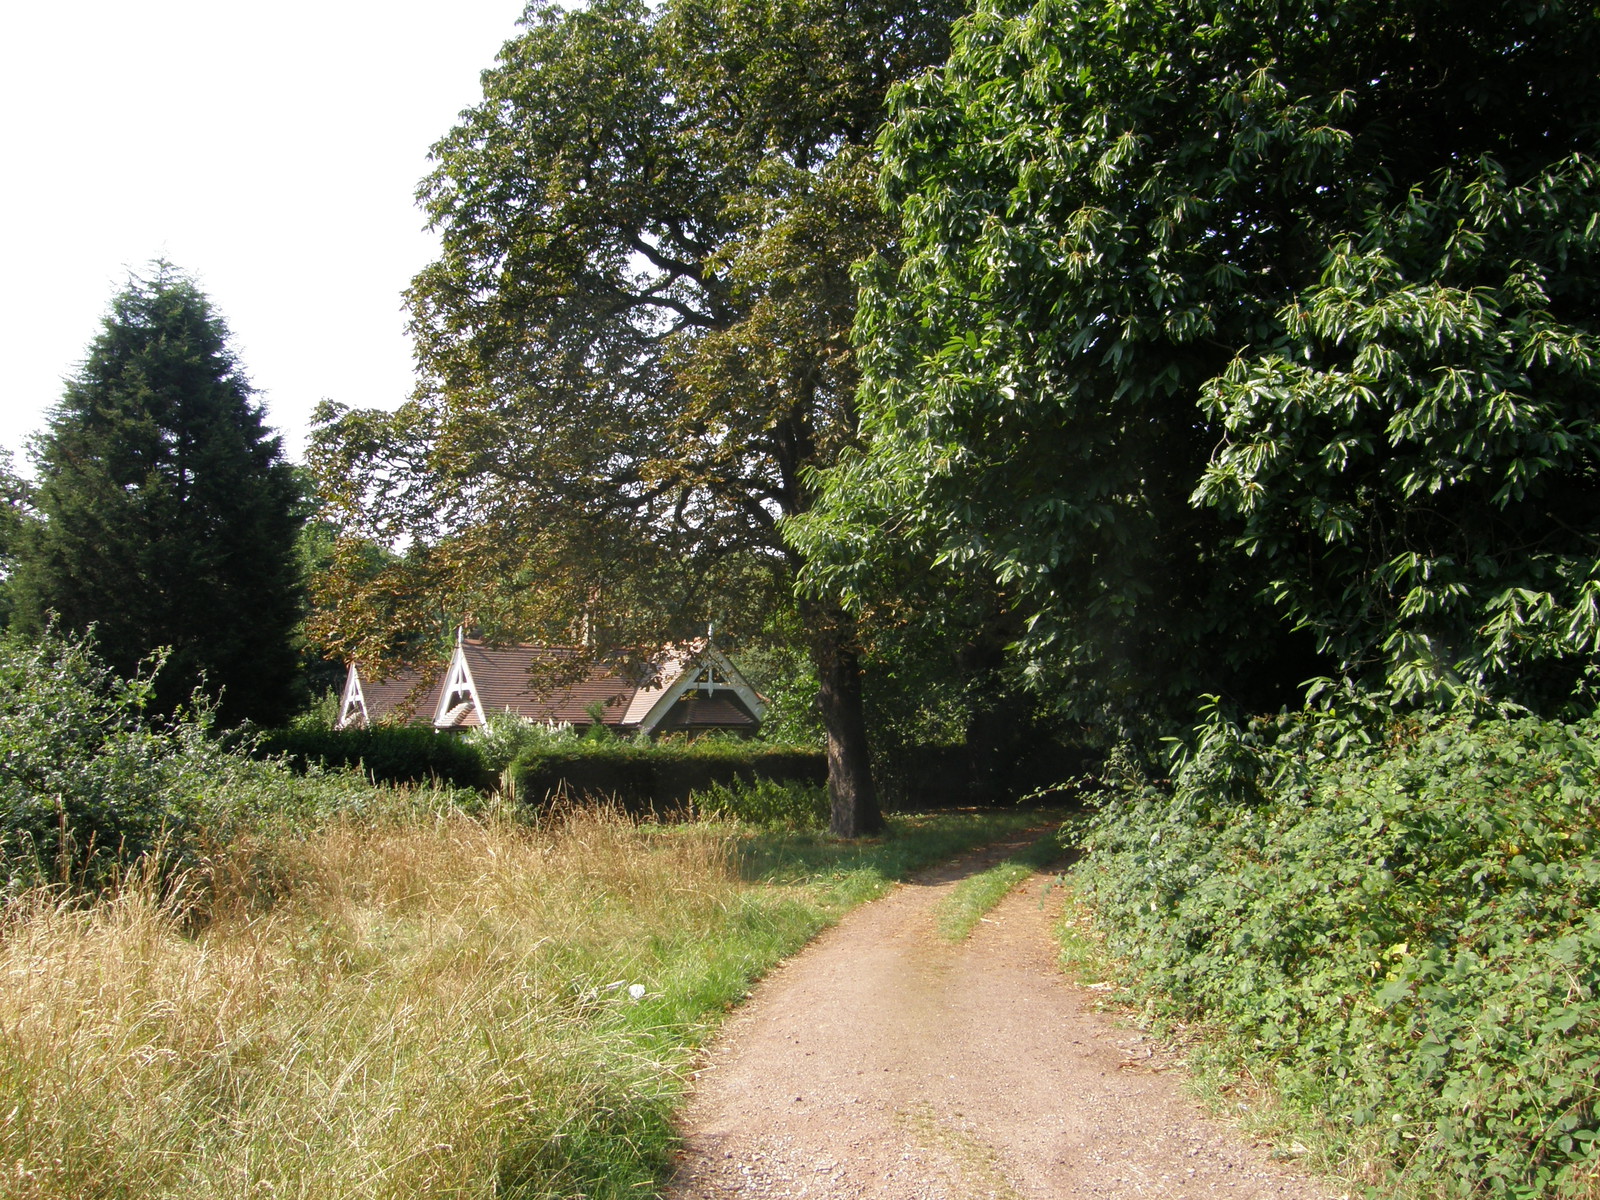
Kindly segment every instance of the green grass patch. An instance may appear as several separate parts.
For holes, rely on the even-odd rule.
[[[1041,869],[1062,859],[1065,853],[1061,830],[1053,830],[1034,840],[1029,846],[984,871],[961,880],[953,891],[940,902],[936,911],[939,933],[948,940],[959,941],[967,937],[979,921],[1017,886]]]
[[[1016,834],[1038,823],[1038,812],[1020,809],[989,810],[983,809],[892,815],[885,835],[846,842],[818,832],[775,830],[756,831],[739,838],[740,873],[748,880],[799,891],[817,906],[819,914],[835,918],[855,905],[881,896],[895,883],[918,871],[972,849]]]

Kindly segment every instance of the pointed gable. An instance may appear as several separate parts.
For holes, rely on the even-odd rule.
[[[765,714],[765,703],[726,656],[708,643],[682,654],[673,661],[674,671],[662,671],[663,685],[651,699],[650,707],[638,718],[638,727],[648,732],[724,729],[734,731],[755,731]]]
[[[437,700],[437,681],[431,685],[421,671],[401,670],[384,679],[370,678],[355,662],[349,665],[336,728],[366,728],[381,722],[401,720],[407,723],[426,723],[432,716]]]
[[[597,702],[603,706],[602,723],[622,733],[708,730],[755,731],[765,713],[765,704],[723,654],[708,645],[669,648],[662,653],[653,677],[641,681],[622,661],[604,661],[580,668],[580,651],[568,648],[527,646],[491,647],[460,635],[445,673],[427,687],[420,671],[399,672],[390,680],[371,682],[351,665],[341,705],[340,727],[363,726],[400,715],[445,731],[482,726],[489,714],[508,711],[530,721],[585,726],[591,722],[590,710]],[[561,672],[564,665],[579,670],[578,679],[553,688],[541,681]]]
[[[481,702],[474,675],[469,664],[464,639],[458,634],[457,645],[445,674],[434,709],[433,724],[438,729],[451,729],[482,725],[485,710]]]

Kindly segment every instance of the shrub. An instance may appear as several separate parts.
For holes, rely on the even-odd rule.
[[[197,802],[196,776],[217,754],[206,740],[204,714],[181,715],[159,729],[144,719],[158,662],[132,679],[122,679],[98,661],[84,642],[47,632],[30,646],[10,639],[0,643],[0,835],[0,855],[10,890],[48,875],[86,880],[103,878],[117,860],[150,852],[165,839],[182,839]]]
[[[316,825],[336,813],[369,814],[395,804],[397,799],[354,776],[327,773],[317,766],[298,778],[281,765],[231,751],[211,737],[208,713],[201,707],[157,723],[147,719],[150,672],[125,680],[100,662],[83,641],[48,632],[33,644],[0,640],[0,880],[9,894],[47,878],[91,888],[105,885],[143,857],[160,877],[196,869],[203,875],[226,869],[226,848],[243,834]],[[416,800],[459,808],[463,796],[442,794]]]
[[[488,788],[494,779],[475,743],[422,726],[376,726],[365,729],[334,730],[303,725],[263,732],[255,740],[253,753],[265,757],[280,757],[301,772],[313,763],[328,768],[357,767],[374,783],[422,783],[436,781],[459,787]]]
[[[826,757],[822,752],[805,748],[786,748],[732,738],[704,737],[689,741],[634,742],[580,738],[524,752],[503,774],[506,790],[523,803],[536,803],[550,796],[564,795],[574,799],[613,799],[636,811],[665,811],[686,807],[692,795],[716,785],[759,779],[820,783],[826,780]]]
[[[572,725],[564,723],[554,724],[527,719],[508,710],[487,715],[485,724],[470,731],[467,735],[468,742],[477,752],[485,770],[499,774],[523,755],[569,746],[579,737]]]
[[[1600,1064],[1600,724],[1434,717],[1393,721],[1368,745],[1360,726],[1303,716],[1241,729],[1213,719],[1167,790],[1134,780],[1097,818],[1081,878],[1118,951],[1183,1011],[1204,1013],[1233,1031],[1243,1052],[1269,1060],[1285,1098],[1380,1143],[1395,1171],[1433,1176],[1446,1190],[1525,1196],[1587,1194],[1600,1167],[1600,1128],[1594,1083]]]
[[[756,778],[751,780],[736,780],[728,784],[714,783],[692,795],[693,807],[703,815],[739,820],[756,826],[797,829],[826,829],[830,818],[830,804],[825,785],[791,780],[784,781],[768,778]]]

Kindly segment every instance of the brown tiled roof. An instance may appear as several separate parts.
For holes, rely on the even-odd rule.
[[[529,720],[586,726],[590,723],[589,708],[597,702],[604,705],[603,724],[614,727],[638,727],[696,653],[693,649],[670,649],[663,654],[656,677],[639,679],[635,670],[618,660],[583,665],[580,653],[574,649],[528,646],[492,647],[467,639],[459,647],[480,703],[458,702],[438,720],[441,728],[468,728],[483,725],[486,714],[509,710]],[[418,688],[423,675],[415,671],[403,672],[384,682],[361,681],[371,720],[379,722],[409,700],[412,724],[434,723],[451,672],[448,667],[424,688]],[[760,723],[732,692],[708,697],[692,694],[674,703],[656,728],[660,730],[707,729],[755,729]],[[545,681],[563,675],[577,673],[577,679],[549,689]]]
[[[573,684],[547,692],[535,692],[530,685],[530,672],[537,666],[543,672],[559,672],[564,662],[577,659],[577,651],[554,648],[526,646],[491,648],[469,640],[462,647],[483,711],[491,714],[509,709],[531,720],[584,725],[591,723],[587,709],[597,701],[606,705],[603,723],[611,727],[622,724],[639,686],[625,677],[617,664],[594,664]],[[482,725],[484,713],[474,712],[460,722],[464,725]]]
[[[357,667],[369,722],[376,723],[401,712],[409,713],[408,724],[430,724],[437,706],[442,685],[442,674],[436,673],[432,682],[425,682],[424,674],[416,670],[404,670],[385,680],[375,680]]]

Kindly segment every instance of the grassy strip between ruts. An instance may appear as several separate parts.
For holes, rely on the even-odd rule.
[[[1044,867],[1063,859],[1065,853],[1061,830],[1052,830],[1037,838],[1028,846],[994,866],[960,881],[954,890],[941,901],[937,909],[938,928],[942,936],[951,941],[961,941],[969,935],[978,922],[1016,887]]]
[[[537,824],[397,805],[391,813],[228,850],[226,876],[207,879],[202,910],[151,882],[90,903],[41,888],[11,900],[0,925],[0,1194],[21,1198],[164,1197],[633,1197],[652,1194],[671,1159],[671,1121],[694,1050],[755,979],[852,905],[881,893],[907,872],[1028,826],[1033,813],[947,813],[897,817],[885,838],[843,845],[817,835],[762,832],[731,824],[639,825],[607,812],[575,811]]]

